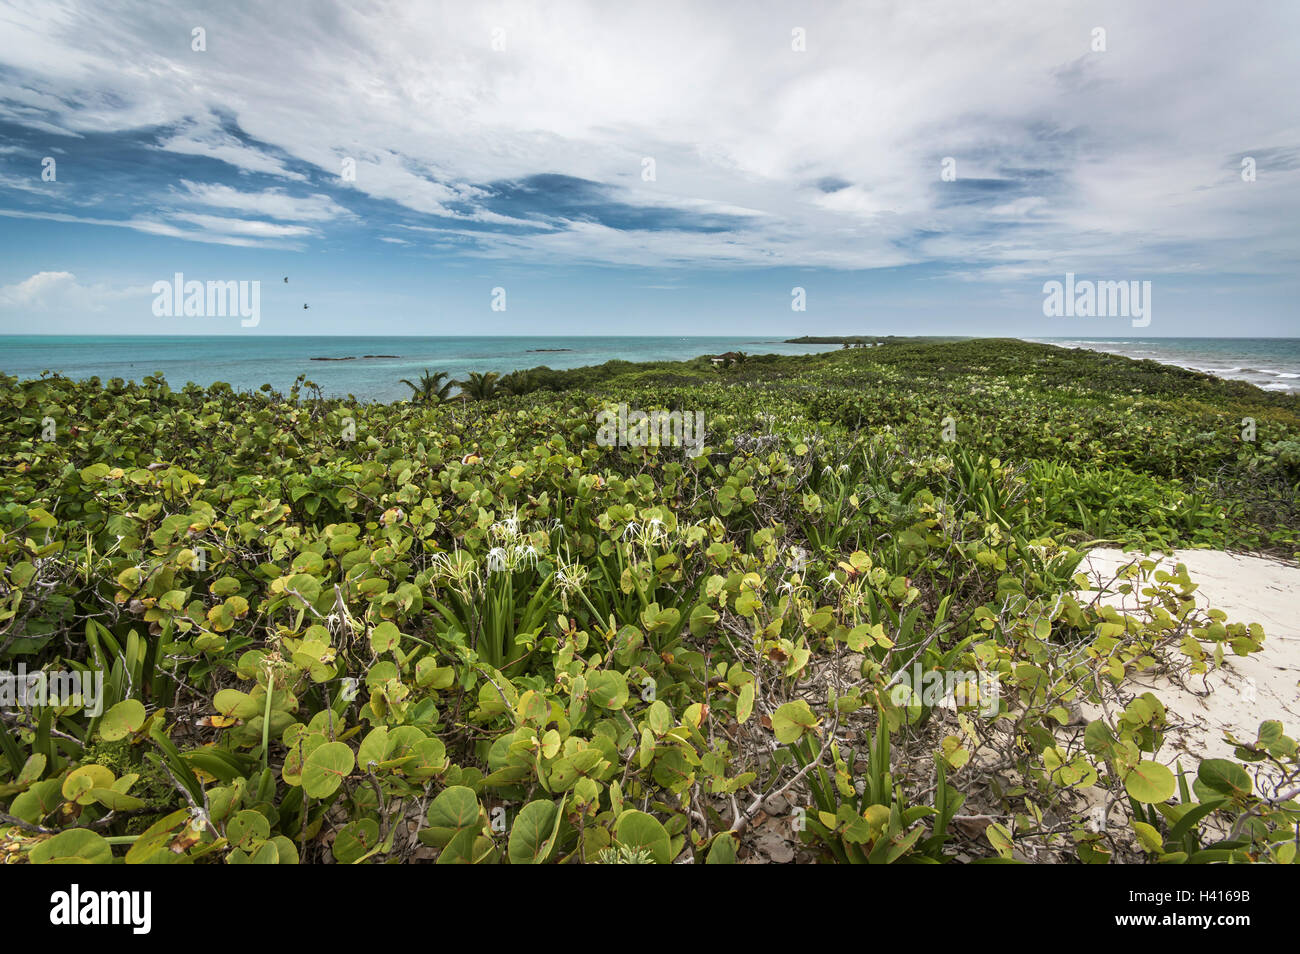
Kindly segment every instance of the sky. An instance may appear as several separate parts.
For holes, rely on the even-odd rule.
[[[676,335],[925,334],[1048,336],[1300,336],[1300,299],[1300,4],[1181,1],[1131,3],[956,2],[332,3],[0,2],[0,334]],[[1126,316],[1045,316],[1045,282],[1150,282],[1149,324],[1138,327]],[[260,283],[256,325],[228,315],[158,315],[156,285],[183,280]]]

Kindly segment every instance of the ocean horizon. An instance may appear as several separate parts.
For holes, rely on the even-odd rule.
[[[556,370],[603,364],[609,361],[683,361],[707,354],[741,351],[752,354],[798,355],[837,349],[837,344],[792,344],[779,337],[749,336],[382,336],[9,336],[0,336],[0,372],[26,380],[50,372],[79,380],[96,376],[105,381],[115,377],[136,381],[160,372],[174,389],[191,382],[206,386],[222,381],[239,391],[252,391],[266,384],[286,392],[301,373],[319,386],[326,397],[352,396],[365,401],[393,401],[410,395],[401,378],[418,378],[423,370],[445,371],[454,379],[475,372],[505,372],[544,365]]]
[[[237,391],[258,390],[264,383],[285,392],[302,373],[327,396],[386,402],[401,399],[409,393],[401,378],[417,378],[423,370],[444,371],[455,379],[473,372],[505,372],[544,365],[557,370],[603,364],[614,359],[633,362],[689,360],[702,355],[736,351],[758,354],[800,355],[838,349],[838,344],[799,344],[777,337],[744,335],[734,336],[267,336],[217,335],[113,336],[0,335],[0,372],[26,380],[49,372],[79,380],[93,377],[139,381],[148,375],[162,374],[174,389],[191,382],[205,386],[224,381]],[[1247,381],[1267,391],[1300,394],[1300,338],[1128,338],[1041,337],[1019,339],[1069,348],[1081,348],[1174,365],[1228,379]]]
[[[1026,337],[1021,340],[1065,347],[1074,347],[1177,366],[1230,380],[1246,381],[1264,390],[1300,395],[1300,337],[1150,337],[1136,338],[1109,336],[1104,337]]]

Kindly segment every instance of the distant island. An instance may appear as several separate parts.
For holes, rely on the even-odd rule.
[[[968,336],[934,335],[917,336],[881,335],[849,335],[847,336],[803,336],[796,338],[785,339],[783,343],[806,344],[840,344],[847,348],[877,346],[889,343],[930,343],[951,342],[975,340]]]
[[[344,357],[313,357],[309,360],[316,361],[341,361],[356,360],[355,356],[346,356]],[[362,357],[366,359],[392,359],[399,358],[402,356],[396,355],[368,355]]]
[[[842,344],[856,346],[876,345],[891,339],[896,336],[802,336],[797,338],[785,339],[784,343],[807,344]]]

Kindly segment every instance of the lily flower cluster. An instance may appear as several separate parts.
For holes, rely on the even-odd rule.
[[[432,560],[436,577],[464,594],[468,594],[481,586],[484,576],[515,571],[527,568],[536,570],[541,556],[539,550],[520,529],[517,516],[513,515],[489,526],[488,535],[493,544],[480,564],[471,554],[458,548],[450,552],[437,554]]]

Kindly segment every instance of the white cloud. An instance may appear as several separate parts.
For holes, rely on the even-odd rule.
[[[281,160],[243,142],[218,127],[206,116],[197,121],[187,123],[186,128],[163,141],[159,146],[162,150],[181,154],[208,157],[222,161],[247,172],[261,173],[298,181],[306,180],[304,175],[288,170]]]
[[[0,287],[0,310],[20,310],[24,313],[54,311],[100,311],[108,300],[122,298],[148,290],[137,288],[121,288],[102,283],[82,285],[73,273],[65,271],[42,271],[14,284]]]
[[[183,191],[177,190],[176,194],[179,199],[219,208],[255,213],[286,221],[302,222],[307,221],[322,222],[345,216],[347,211],[327,195],[293,196],[280,189],[272,189],[255,192],[245,192],[222,184],[205,184],[181,180]]]
[[[1211,0],[1168,6],[1119,3],[829,3],[807,8],[773,3],[548,4],[424,5],[377,0],[363,10],[340,4],[304,8],[232,2],[202,14],[209,50],[190,51],[187,20],[151,3],[97,4],[18,0],[0,31],[0,57],[18,77],[0,90],[10,103],[0,117],[83,133],[157,126],[174,129],[162,149],[219,159],[244,172],[296,179],[290,160],[337,178],[343,158],[356,160],[355,192],[424,214],[487,225],[488,229],[419,233],[494,258],[632,264],[882,266],[931,261],[960,263],[968,275],[998,280],[1043,268],[1132,266],[1155,272],[1197,267],[1292,271],[1299,254],[1300,170],[1263,166],[1257,182],[1246,184],[1230,171],[1233,157],[1248,150],[1300,146],[1292,99],[1300,72],[1294,49],[1300,6],[1270,6],[1247,15]],[[523,236],[490,228],[521,220],[488,202],[485,183],[554,172],[611,185],[618,201],[684,213],[742,215],[744,225],[718,233],[616,229],[575,219]],[[322,228],[344,215],[327,196],[292,197],[284,190],[241,191],[191,180],[175,196],[183,201]],[[304,238],[267,225],[225,226],[188,211],[168,223],[152,212],[119,225],[204,241],[271,242]],[[941,183],[939,160],[956,157],[959,182]],[[806,28],[807,52],[789,49],[792,26]],[[1107,29],[1108,51],[1090,52],[1091,30]],[[824,177],[848,183],[832,193],[808,186]],[[656,159],[656,182],[640,180],[644,157]],[[505,30],[506,50],[489,45],[497,27]],[[229,134],[227,120],[266,150]]]
[[[183,228],[174,224],[156,219],[141,217],[126,219],[105,219],[53,212],[34,212],[0,209],[0,217],[41,220],[102,226],[126,228],[145,233],[205,243],[244,247],[285,246],[281,238],[248,237],[232,234],[228,231],[214,231],[204,228],[198,230]]]
[[[208,231],[236,235],[244,235],[262,238],[301,238],[316,234],[316,230],[310,227],[295,225],[284,225],[257,220],[238,219],[194,213],[177,213],[172,216],[173,219],[188,222]]]
[[[59,187],[57,182],[46,182],[41,179],[38,174],[26,177],[22,177],[0,174],[0,189],[6,189],[24,192],[48,197],[52,194],[56,194]]]

